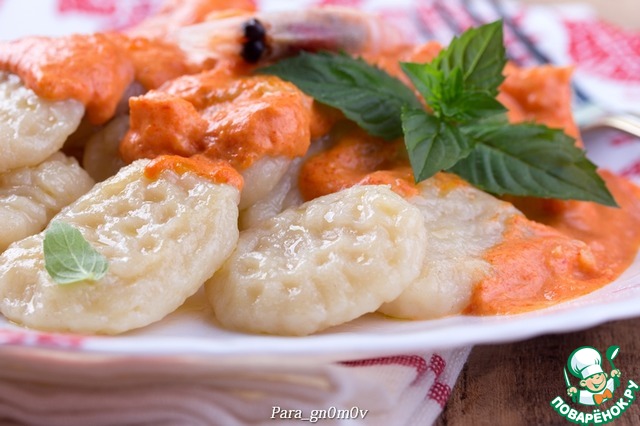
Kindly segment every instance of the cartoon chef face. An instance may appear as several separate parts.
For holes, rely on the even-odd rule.
[[[607,385],[607,375],[603,370],[601,366],[602,359],[600,354],[595,348],[585,346],[574,351],[570,356],[568,362],[568,366],[571,373],[575,376],[581,379],[580,386],[594,393],[602,391]]]
[[[596,373],[583,380],[580,381],[580,386],[585,388],[593,393],[597,393],[602,391],[606,388],[608,375],[605,373]]]
[[[620,347],[611,346],[607,352],[607,357],[613,368],[610,374],[604,372],[601,365],[602,359],[601,355],[595,348],[588,346],[577,348],[570,356],[565,371],[565,382],[567,386],[567,394],[572,398],[573,402],[577,402],[584,405],[599,405],[605,401],[612,399],[614,390],[620,386],[620,378],[621,372],[613,366],[612,361]],[[580,379],[580,386],[584,389],[579,391],[577,388],[572,386],[567,375],[567,369],[571,374]]]
[[[580,379],[580,386],[584,387],[595,392],[599,389],[605,388],[607,381],[607,376],[602,369],[602,358],[597,350],[589,346],[584,346],[572,352],[569,358],[568,367],[573,375]]]

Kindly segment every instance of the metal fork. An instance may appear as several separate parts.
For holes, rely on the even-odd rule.
[[[540,50],[530,38],[516,25],[500,0],[490,0],[485,2],[483,10],[484,16],[479,15],[472,4],[472,0],[457,0],[466,12],[466,17],[457,16],[450,11],[449,7],[453,2],[449,0],[437,0],[430,3],[440,22],[446,25],[451,33],[460,34],[470,21],[475,25],[479,25],[502,18],[506,29],[511,34],[513,43],[509,46],[508,55],[510,60],[520,66],[549,64],[553,64],[552,60]],[[578,83],[572,83],[574,117],[581,131],[585,132],[600,128],[613,128],[640,137],[640,116],[632,113],[612,113],[596,105]],[[428,37],[432,37],[436,34],[427,27],[422,27]],[[524,52],[524,58],[513,53]]]

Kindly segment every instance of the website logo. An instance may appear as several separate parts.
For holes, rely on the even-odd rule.
[[[621,416],[635,400],[635,394],[640,387],[632,380],[628,380],[621,395],[615,396],[622,383],[622,371],[615,366],[614,361],[620,351],[620,346],[610,346],[605,353],[605,358],[610,368],[609,372],[604,371],[608,366],[603,364],[603,358],[596,348],[589,346],[582,346],[573,351],[569,357],[564,372],[564,381],[566,388],[566,392],[572,402],[584,406],[593,407],[591,411],[580,410],[572,407],[559,395],[550,403],[557,413],[574,423],[581,424],[603,424],[608,423]],[[573,382],[578,381],[577,385],[572,382],[569,373],[573,376]]]

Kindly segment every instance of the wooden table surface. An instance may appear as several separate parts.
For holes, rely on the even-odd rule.
[[[520,342],[502,345],[478,346],[473,349],[466,365],[460,375],[447,405],[435,425],[490,425],[494,426],[541,425],[572,425],[554,411],[549,403],[557,396],[561,396],[568,402],[564,380],[563,369],[571,352],[581,346],[594,346],[603,356],[603,367],[607,373],[611,370],[604,358],[605,350],[613,344],[621,347],[615,362],[616,367],[622,371],[622,383],[626,384],[629,378],[640,384],[640,318],[613,322],[590,329],[573,333],[543,336]],[[640,398],[611,424],[616,425],[640,425]],[[620,388],[614,392],[614,401],[623,395]],[[578,380],[571,376],[573,384],[577,386]],[[588,407],[582,406],[584,412],[592,412]],[[579,404],[571,404],[575,409],[580,409]],[[606,409],[613,404],[604,402]]]

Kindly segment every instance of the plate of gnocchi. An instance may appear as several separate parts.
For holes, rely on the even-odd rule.
[[[382,19],[354,10],[330,7],[286,12],[260,12],[250,3],[233,10],[206,9],[184,13],[194,2],[169,2],[155,15],[124,32],[24,38],[0,43],[0,348],[28,354],[51,349],[93,355],[170,357],[199,356],[223,360],[311,358],[331,361],[522,339],[538,334],[583,328],[609,320],[640,315],[640,189],[625,177],[591,163],[572,115],[571,68],[549,66],[522,68],[507,60],[501,20],[472,28],[444,46],[432,41],[415,45]]]

